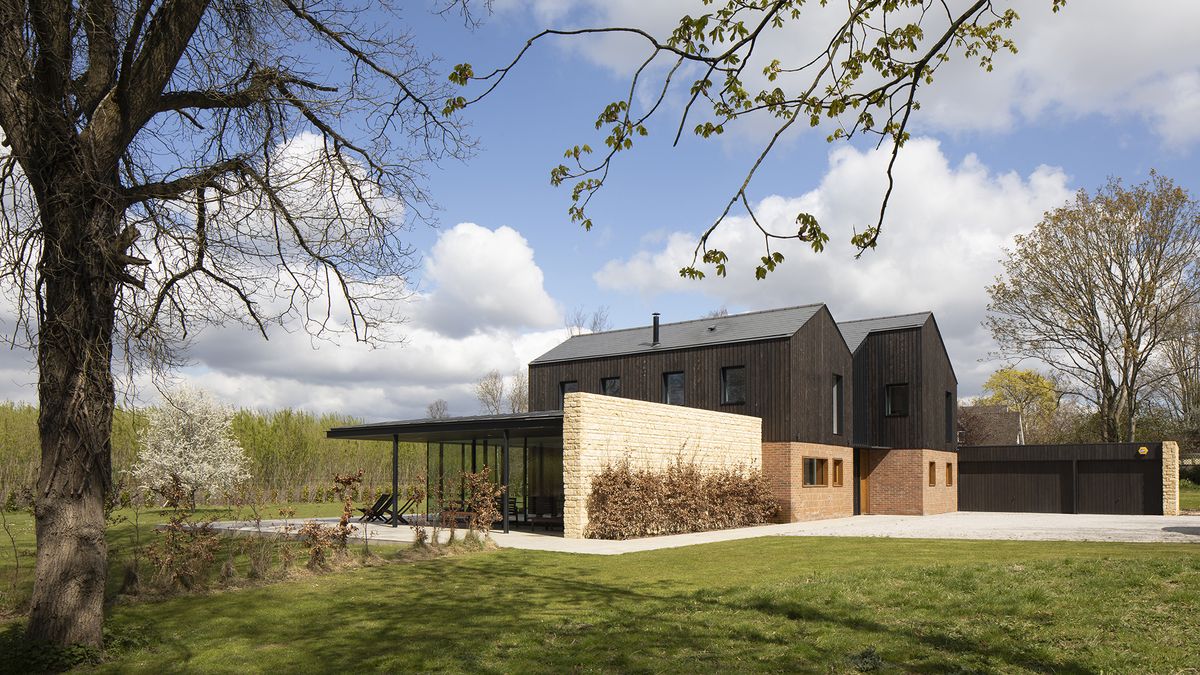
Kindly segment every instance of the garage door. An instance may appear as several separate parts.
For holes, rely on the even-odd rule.
[[[959,448],[959,509],[965,511],[1124,514],[1162,514],[1162,443],[1104,444],[1020,446],[964,446]]]

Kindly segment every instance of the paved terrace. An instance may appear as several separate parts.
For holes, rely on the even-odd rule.
[[[958,512],[931,516],[892,516],[874,515],[635,539],[621,541],[568,539],[554,533],[515,531],[509,533],[491,532],[491,538],[499,547],[581,554],[612,555],[766,536],[824,536],[988,540],[1073,541],[1185,543],[1200,544],[1200,516],[1147,516]],[[414,538],[413,528],[357,523],[355,538],[361,540],[364,535],[372,542],[411,543]],[[273,520],[258,524],[243,522],[218,522],[213,527],[231,533],[277,535],[289,524],[293,529],[307,521],[301,520],[283,521]],[[318,522],[336,524],[337,518],[319,518]],[[448,533],[442,532],[443,543]]]

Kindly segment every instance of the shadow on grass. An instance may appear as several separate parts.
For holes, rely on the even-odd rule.
[[[155,647],[113,667],[149,671],[184,667],[197,670],[307,670],[334,667],[348,671],[429,670],[500,672],[747,670],[804,671],[847,670],[848,658],[875,644],[887,665],[907,671],[998,670],[1091,671],[1092,667],[1060,653],[1056,655],[1014,638],[981,642],[942,629],[936,620],[906,618],[902,607],[883,620],[874,609],[823,593],[807,594],[808,586],[764,586],[746,578],[748,589],[698,589],[684,579],[637,584],[598,582],[594,564],[575,564],[575,557],[501,551],[456,558],[387,566],[248,591],[124,608],[115,621],[151,627]]]

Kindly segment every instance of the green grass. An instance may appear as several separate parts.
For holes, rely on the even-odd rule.
[[[15,612],[28,598],[33,582],[33,570],[35,559],[35,539],[33,519],[28,511],[2,513],[13,538],[0,527],[0,627],[15,617]],[[167,512],[157,508],[146,508],[136,513],[131,509],[121,509],[114,512],[115,521],[108,529],[109,554],[108,597],[114,599],[122,581],[122,570],[131,556],[136,541],[144,544],[153,540],[155,527],[167,521]],[[258,511],[263,519],[277,519],[281,508],[295,509],[295,520],[313,517],[339,516],[342,508],[340,503],[299,503],[267,505]],[[244,519],[252,517],[249,510],[214,507],[197,509],[196,519]],[[14,560],[14,542],[19,566]],[[244,570],[245,560],[240,558],[239,564]]]
[[[1194,485],[1186,486],[1181,485],[1180,494],[1180,509],[1190,511],[1200,511],[1200,486]]]
[[[1168,672],[1193,667],[1200,616],[1200,547],[1191,545],[1034,542],[988,542],[776,537],[608,557],[503,550],[357,569],[252,588],[113,607],[109,625],[113,634],[140,637],[98,669],[103,672],[313,672],[335,668],[343,672],[414,671],[488,672],[643,671],[694,672],[739,671],[842,672],[879,665],[886,671],[945,671]]]

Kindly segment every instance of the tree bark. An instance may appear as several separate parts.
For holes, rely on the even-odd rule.
[[[106,197],[116,193],[75,178],[76,186],[59,184],[40,202],[45,237],[40,264],[43,306],[38,329],[39,430],[42,453],[35,507],[37,546],[36,574],[27,633],[30,639],[62,644],[100,645],[107,566],[104,497],[111,484],[111,434],[114,404],[114,389],[111,368],[118,267],[112,249],[120,217]]]

